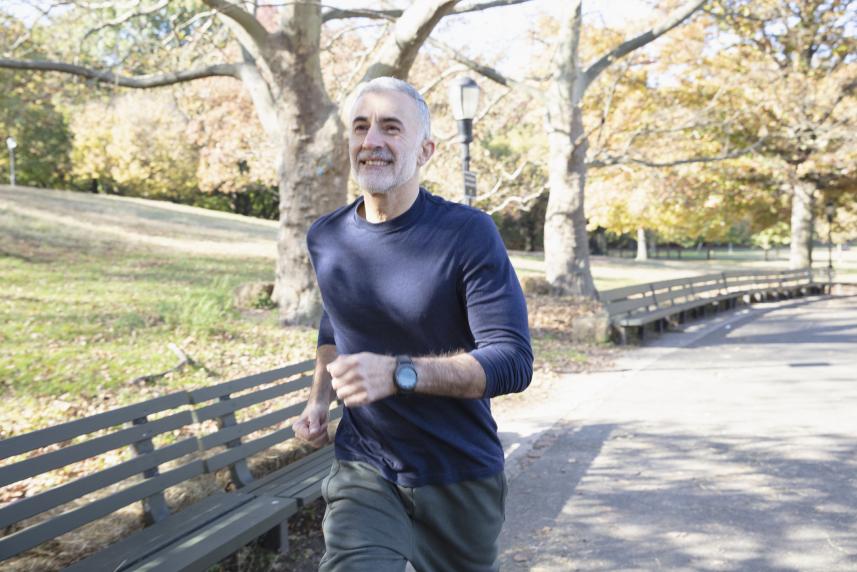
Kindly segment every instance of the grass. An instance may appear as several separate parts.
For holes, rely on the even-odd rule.
[[[591,269],[596,286],[600,290],[608,289],[631,285],[729,270],[780,269],[788,268],[787,250],[782,250],[781,256],[774,258],[773,252],[767,262],[759,250],[737,250],[731,254],[719,249],[711,260],[706,259],[704,253],[685,252],[682,259],[673,258],[658,258],[640,262],[630,258],[591,256]],[[513,251],[510,256],[519,276],[541,276],[544,271],[544,253]],[[836,271],[836,280],[857,283],[857,250],[834,251],[834,267]],[[816,247],[813,268],[826,277],[827,259],[827,249]]]
[[[18,405],[0,412],[0,436],[46,425],[68,416],[68,409],[87,409],[87,404],[108,402],[112,406],[140,400],[143,396],[164,394],[172,389],[199,386],[304,359],[314,354],[315,329],[306,327],[280,328],[272,310],[240,314],[232,305],[232,290],[241,283],[270,280],[274,268],[269,258],[224,258],[186,255],[137,246],[45,222],[6,210],[0,210],[0,369],[0,395]],[[144,387],[130,382],[137,377],[170,370],[179,360],[167,345],[174,343],[205,368],[185,368]]]

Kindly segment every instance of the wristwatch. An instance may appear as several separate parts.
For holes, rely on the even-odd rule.
[[[396,366],[393,378],[394,383],[399,393],[413,393],[416,387],[418,380],[417,370],[410,356],[406,355],[400,355],[396,357]]]

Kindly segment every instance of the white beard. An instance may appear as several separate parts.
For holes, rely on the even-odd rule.
[[[393,157],[387,153],[381,154],[362,153],[358,154],[357,159],[352,161],[351,168],[352,175],[361,189],[372,194],[386,194],[412,178],[418,169],[417,160],[417,148],[410,152],[403,153],[391,164],[384,167],[370,167],[359,165],[359,161],[373,157],[383,160],[389,160]]]

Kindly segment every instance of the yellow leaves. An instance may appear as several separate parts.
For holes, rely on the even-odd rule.
[[[195,173],[197,152],[185,136],[187,122],[166,92],[125,94],[106,104],[96,102],[87,104],[74,116],[73,125],[75,140],[72,156],[74,176],[84,182],[91,179],[97,180],[100,187],[114,192],[132,189],[147,197],[181,196],[193,192],[196,187]]]

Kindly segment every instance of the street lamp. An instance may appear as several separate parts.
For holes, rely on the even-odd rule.
[[[833,265],[832,262],[832,224],[835,213],[835,205],[833,200],[828,200],[825,206],[825,210],[828,226],[828,291],[829,293],[832,286]]]
[[[17,142],[12,136],[6,138],[6,144],[9,151],[10,159],[10,185],[14,187],[16,183],[15,180],[15,160],[14,151],[17,146]]]
[[[473,141],[472,134],[473,118],[475,117],[478,104],[480,89],[474,80],[466,76],[461,76],[449,84],[449,96],[450,104],[454,117],[458,123],[458,130],[462,147],[462,158],[464,177],[464,195],[466,204],[471,205],[476,195],[476,178],[474,173],[470,172],[470,163],[469,144]]]

